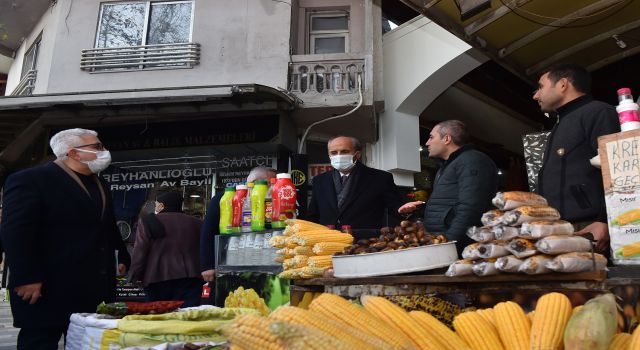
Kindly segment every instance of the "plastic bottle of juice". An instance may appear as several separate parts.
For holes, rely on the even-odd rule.
[[[219,229],[220,234],[225,234],[232,233],[233,223],[233,198],[235,194],[235,188],[231,187],[226,187],[224,194],[221,198],[219,204],[220,208],[220,212]]]
[[[290,174],[286,173],[277,174],[277,180],[272,192],[273,207],[272,218],[272,228],[281,228],[285,227],[285,219],[294,219],[296,211],[296,190],[294,184],[292,183]]]
[[[268,189],[267,180],[257,180],[251,192],[251,227],[252,231],[261,231],[265,229],[265,200]]]
[[[271,223],[272,221],[273,204],[272,199],[272,194],[273,186],[274,186],[276,182],[276,178],[271,178],[270,181],[269,187],[265,196],[265,228],[267,229],[271,229],[272,227]]]
[[[247,185],[236,185],[236,192],[233,198],[232,202],[233,208],[232,231],[233,233],[237,233],[241,232],[242,224],[242,209],[245,198],[247,194]]]
[[[252,230],[251,226],[252,216],[251,194],[254,184],[252,183],[247,183],[247,194],[243,203],[242,210],[242,217],[241,232],[251,232]]]

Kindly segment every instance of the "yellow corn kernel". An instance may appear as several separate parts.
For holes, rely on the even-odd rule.
[[[495,314],[495,312],[493,308],[489,308],[485,309],[479,309],[475,311],[487,321],[491,323],[494,327],[496,327]]]
[[[287,350],[325,350],[329,349],[334,350],[352,350],[351,347],[337,339],[313,328],[306,327],[281,321],[272,321],[269,327],[270,333],[278,338],[285,346]]]
[[[295,324],[318,330],[340,341],[354,349],[382,349],[387,345],[382,342],[375,343],[375,340],[371,342],[372,338],[354,329],[324,318],[315,313],[297,307],[285,306],[281,306],[271,313],[269,318],[275,320],[283,321],[291,324]]]
[[[630,257],[635,255],[640,254],[640,242],[636,242],[631,244],[626,245],[621,248],[621,255],[624,257]]]
[[[288,237],[282,236],[274,236],[269,240],[269,244],[271,247],[278,248],[284,248],[286,245],[285,239]]]
[[[306,246],[298,246],[293,249],[294,256],[295,255],[303,255],[310,256],[314,255],[314,254],[311,248]]]
[[[531,325],[529,320],[520,306],[517,303],[510,301],[498,303],[494,306],[496,326],[502,342],[506,350],[529,350],[530,346],[530,331]]]
[[[473,350],[505,350],[497,330],[492,324],[476,312],[465,312],[455,316],[453,323],[456,332]]]
[[[332,255],[339,252],[343,252],[344,248],[350,245],[349,243],[331,242],[321,242],[314,245],[312,250],[314,254],[319,255]]]
[[[640,327],[636,327],[636,328],[633,333],[632,336],[628,349],[631,350],[635,350],[640,349]]]
[[[246,350],[258,349],[273,350],[285,350],[284,346],[278,338],[270,333],[269,329],[270,323],[267,318],[256,315],[240,315],[235,318],[232,324],[224,328],[223,332],[231,343]]]
[[[614,221],[615,223],[616,221],[619,226],[621,226],[627,225],[635,221],[640,220],[640,209],[634,209],[629,211],[628,211],[618,216]]]
[[[415,349],[410,340],[402,334],[395,331],[389,327],[383,322],[373,316],[362,308],[337,295],[323,293],[312,301],[309,308],[312,313],[316,313],[322,317],[356,329],[366,334],[370,337],[377,339],[387,344],[387,348],[396,350],[403,349]]]
[[[315,278],[322,277],[326,268],[318,267],[313,267],[307,266],[302,268],[301,277],[302,278],[306,279],[307,278]]]
[[[436,338],[425,332],[412,319],[406,311],[383,297],[371,296],[366,295],[361,297],[362,303],[366,310],[374,316],[383,321],[397,331],[402,333],[411,340],[418,349],[427,350],[446,349],[437,340]]]
[[[309,257],[307,263],[309,267],[325,268],[329,268],[333,266],[332,263],[332,257],[328,255],[324,256],[313,256]]]
[[[528,319],[529,319],[529,320],[532,325],[535,315],[535,310],[533,310],[531,311],[526,314]]]
[[[277,275],[279,276],[278,277],[282,279],[299,279],[303,277],[301,277],[303,268],[293,268],[286,270]]]
[[[554,292],[546,294],[539,298],[535,310],[536,314],[531,327],[531,350],[549,350],[560,349],[563,343],[563,337],[565,328],[572,312],[572,307],[568,298],[563,294]]]
[[[410,311],[409,316],[413,319],[423,332],[430,334],[432,338],[436,340],[444,349],[451,350],[470,350],[471,348],[459,336],[443,323],[430,314],[423,311]]]
[[[288,259],[286,258],[285,257],[281,255],[277,255],[274,259],[275,262],[279,263],[283,263]]]
[[[289,219],[285,221],[285,222],[288,227],[297,227],[299,231],[307,231],[312,230],[327,229],[327,227],[323,225],[319,224],[313,222],[300,219]]]
[[[309,258],[308,256],[304,255],[297,255],[292,258],[292,263],[294,268],[300,268],[305,267],[307,266],[307,262]]]
[[[321,232],[315,231],[310,231],[309,234],[300,232],[298,236],[294,236],[295,241],[300,245],[313,247],[316,244],[322,242],[333,242],[349,244],[353,243],[353,236],[333,230],[325,230]]]
[[[295,256],[294,251],[294,249],[286,248],[282,248],[278,250],[275,253],[282,256],[286,258],[292,258]]]
[[[630,347],[632,339],[632,335],[628,333],[618,333],[613,336],[611,343],[609,345],[608,350],[622,350],[637,349],[635,348]]]

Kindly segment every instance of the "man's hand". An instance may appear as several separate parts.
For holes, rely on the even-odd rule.
[[[417,208],[417,207],[425,204],[425,202],[423,201],[413,201],[415,202],[410,202],[403,205],[398,209],[398,213],[403,214],[408,214],[414,212]]]
[[[212,269],[208,270],[201,272],[202,278],[207,282],[213,282],[215,279],[215,269]]]
[[[124,276],[126,274],[127,270],[127,266],[124,264],[118,264],[117,268],[118,276]]]
[[[38,283],[34,283],[15,287],[14,290],[19,297],[26,301],[29,301],[29,304],[35,304],[41,296],[42,281]]]
[[[584,235],[590,233],[592,234],[596,243],[596,251],[603,251],[608,248],[609,240],[609,234],[608,227],[607,223],[599,222],[593,222],[580,231],[576,232],[576,235]]]

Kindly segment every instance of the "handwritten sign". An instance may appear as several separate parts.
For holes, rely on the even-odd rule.
[[[636,254],[634,248],[640,245],[640,129],[603,136],[598,138],[599,151],[602,168],[603,181],[609,226],[610,242],[614,263],[622,265],[640,265],[640,254]]]

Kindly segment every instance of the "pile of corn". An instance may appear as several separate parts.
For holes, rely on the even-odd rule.
[[[229,292],[229,294],[225,300],[224,307],[227,308],[248,308],[257,310],[264,316],[268,315],[270,311],[263,298],[259,297],[259,295],[252,289],[245,289],[241,286],[233,292]]]
[[[276,261],[283,264],[283,271],[278,277],[287,279],[295,279],[321,277],[326,269],[332,268],[332,255],[343,250],[353,242],[353,236],[326,227],[312,222],[298,219],[286,220],[287,225],[282,235],[272,237],[269,243],[272,247],[279,248]]]
[[[450,329],[430,314],[422,311],[407,312],[385,298],[373,296],[362,296],[362,307],[333,294],[323,294],[313,300],[307,310],[290,306],[280,307],[267,317],[252,315],[240,315],[234,323],[225,329],[225,334],[233,346],[245,350],[269,349],[273,350],[296,349],[375,349],[484,350],[518,349],[529,350],[584,350],[588,349],[613,350],[640,350],[640,326],[632,333],[616,333],[616,308],[615,297],[611,294],[605,294],[592,299],[584,305],[573,309],[567,297],[559,293],[548,293],[539,299],[535,310],[526,314],[520,306],[512,301],[502,302],[489,309],[464,312],[456,316],[453,322],[455,330]]]

